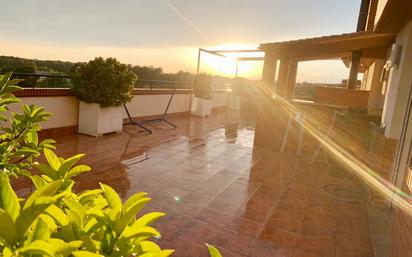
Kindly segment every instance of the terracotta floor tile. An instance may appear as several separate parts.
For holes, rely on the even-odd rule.
[[[278,228],[297,233],[301,232],[303,224],[304,218],[304,211],[300,209],[292,210],[294,209],[283,210],[285,209],[278,209],[276,208],[269,220],[267,226],[269,227]]]
[[[214,210],[224,212],[228,214],[235,214],[239,208],[241,208],[246,201],[248,199],[240,198],[229,199],[227,198],[222,198],[218,197],[207,205],[207,208],[214,209]]]
[[[265,240],[257,239],[249,254],[250,257],[288,257],[292,256],[292,251],[280,247],[274,243],[270,241]]]
[[[207,208],[203,208],[196,216],[195,218],[199,220],[207,223],[213,226],[225,227],[229,221],[233,218],[233,216],[229,214],[220,212],[216,210]]]
[[[211,196],[210,196],[196,192],[191,192],[183,196],[181,200],[186,203],[189,203],[196,206],[204,207],[208,205],[209,203],[215,199],[215,197]]]
[[[217,235],[214,241],[210,242],[214,245],[224,248],[234,253],[246,256],[247,255],[248,255],[253,245],[254,245],[255,239],[254,237],[244,236],[229,230],[221,230]]]
[[[249,201],[238,210],[234,215],[238,216],[252,220],[257,222],[262,223],[269,214],[270,216],[270,212],[272,209],[271,205],[259,204],[255,202],[251,202]]]
[[[295,251],[303,252],[307,251],[308,252],[316,252],[320,254],[319,256],[334,256],[335,254],[335,237],[333,236],[317,235],[300,235],[297,237]]]
[[[316,143],[305,137],[304,152],[302,158],[296,158],[294,146],[288,144],[286,153],[282,155],[278,150],[254,146],[256,113],[242,112],[236,138],[228,138],[225,123],[226,113],[218,112],[205,119],[186,116],[169,119],[179,127],[172,130],[162,124],[150,127],[155,132],[149,136],[133,126],[124,126],[124,132],[98,138],[76,135],[57,137],[57,152],[68,157],[80,152],[88,154],[82,162],[93,167],[93,171],[77,177],[76,190],[95,188],[102,182],[114,187],[124,199],[137,192],[147,191],[152,200],[142,212],[159,211],[167,212],[168,215],[153,225],[163,234],[159,244],[163,247],[174,248],[176,257],[199,257],[208,256],[205,242],[217,245],[225,257],[372,257],[372,244],[369,235],[365,203],[349,204],[338,202],[327,196],[322,189],[325,183],[342,183],[343,179],[331,174],[340,168],[338,164],[326,162],[324,154],[320,154],[314,164],[309,163]],[[13,183],[20,195],[29,193],[32,185],[26,182]]]
[[[284,230],[276,228],[268,227],[266,227],[263,231],[259,238],[266,241],[270,241],[273,245],[280,249],[287,251],[292,251],[295,247],[298,234]]]
[[[232,219],[226,224],[226,228],[239,234],[252,237],[257,237],[255,236],[261,235],[260,234],[264,227],[263,225],[257,222],[247,219],[239,217],[232,217]]]
[[[332,236],[336,235],[337,227],[337,223],[336,219],[330,217],[324,214],[309,212],[308,211],[305,215],[304,222],[303,220],[302,234],[309,235],[332,235]]]

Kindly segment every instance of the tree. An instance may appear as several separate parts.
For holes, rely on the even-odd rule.
[[[35,63],[24,63],[26,64],[21,64],[9,65],[2,68],[1,71],[4,72],[23,73],[32,74],[36,73],[37,69],[37,67]],[[12,74],[12,79],[21,79],[20,87],[35,87],[37,83],[38,77],[36,76],[30,76],[14,74],[13,76]]]

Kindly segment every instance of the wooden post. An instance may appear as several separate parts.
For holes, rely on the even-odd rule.
[[[262,81],[265,86],[272,88],[274,84],[276,73],[277,63],[277,59],[273,56],[266,52],[265,55],[264,59],[264,63],[262,77]]]
[[[349,77],[348,79],[347,86],[348,89],[355,89],[356,87],[358,76],[359,69],[361,58],[362,52],[360,51],[354,51],[352,54],[351,61]]]
[[[201,50],[199,47],[198,51],[198,55],[197,66],[197,70],[196,74],[199,74],[200,68],[201,54]]]
[[[295,84],[296,84],[297,71],[298,67],[298,62],[296,61],[292,61],[292,59],[289,63],[289,67],[288,74],[287,82],[285,92],[286,93],[285,96],[287,99],[292,99],[293,97]]]
[[[277,91],[280,96],[285,97],[286,97],[287,93],[287,86],[289,70],[289,66],[290,60],[288,59],[281,59],[280,61],[278,78],[277,87]]]

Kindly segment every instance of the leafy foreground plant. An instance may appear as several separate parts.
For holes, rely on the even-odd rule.
[[[0,163],[0,172],[9,175],[29,175],[29,170],[35,158],[39,157],[41,151],[45,148],[53,148],[54,140],[46,140],[39,142],[37,133],[41,128],[39,123],[46,120],[50,114],[44,111],[44,108],[38,107],[34,105],[22,105],[23,113],[12,113],[10,117],[6,116],[10,105],[21,101],[14,96],[13,92],[21,89],[17,84],[22,81],[17,79],[10,79],[13,73],[9,73],[4,75],[0,75]]]
[[[145,193],[137,193],[130,197],[123,204],[118,194],[110,186],[101,184],[99,189],[85,191],[79,194],[73,193],[72,188],[75,182],[71,179],[76,175],[91,170],[87,165],[76,165],[83,155],[78,155],[68,159],[58,158],[49,148],[44,150],[48,164],[37,165],[41,174],[32,177],[36,190],[25,200],[18,199],[10,184],[8,176],[0,175],[0,250],[1,256],[9,257],[14,256],[71,256],[78,257],[109,256],[118,257],[122,256],[161,257],[170,256],[174,251],[169,249],[163,250],[155,243],[149,240],[155,237],[160,237],[160,233],[149,225],[166,214],[159,212],[151,212],[136,219],[136,216],[150,200]],[[212,257],[222,257],[215,247],[208,245],[209,251]]]
[[[0,179],[0,249],[3,256],[74,256],[79,257],[86,256],[153,256],[166,257],[173,253],[173,250],[163,250],[149,239],[160,236],[159,232],[149,225],[166,214],[158,212],[147,213],[136,220],[136,215],[150,200],[145,193],[138,193],[132,196],[123,204],[118,194],[110,186],[101,184],[100,189],[85,191],[79,194],[74,193],[72,189],[74,182],[71,177],[91,169],[85,165],[74,166],[81,157],[80,155],[68,159],[58,158],[51,150],[45,149],[45,155],[48,161],[48,165],[39,165],[41,176],[33,176],[33,180],[36,190],[25,200],[19,201],[9,182],[9,177],[2,175]]]

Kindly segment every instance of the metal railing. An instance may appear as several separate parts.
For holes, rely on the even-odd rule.
[[[39,88],[70,88],[72,85],[72,80],[70,76],[66,75],[49,74],[35,73],[22,73],[14,72],[12,78],[18,78],[24,80],[18,84],[22,87],[34,89]],[[194,89],[193,82],[183,81],[154,80],[138,79],[133,87],[138,90],[170,90],[174,89],[179,90],[190,90]],[[213,85],[211,89],[218,90],[226,89],[231,88],[229,84],[218,83]],[[5,74],[2,71],[0,74]]]
[[[12,78],[23,79],[18,85],[24,88],[33,88],[31,89],[40,88],[70,88],[72,84],[71,77],[66,75],[49,74],[33,73],[23,73],[13,72]]]
[[[37,73],[25,73],[13,72],[12,78],[24,79],[18,84],[24,88],[33,88],[31,89],[40,88],[70,88],[72,84],[72,80],[70,76],[66,75],[47,74]],[[185,81],[177,81],[155,80],[148,80],[140,79],[135,82],[134,89],[141,89],[158,90],[156,89],[170,90],[175,88],[180,89],[188,90],[193,89],[193,83]],[[0,73],[4,75],[4,72]]]
[[[161,90],[170,89],[183,90],[188,90],[193,89],[193,84],[192,82],[182,81],[175,81],[155,80],[148,80],[140,79],[136,81],[134,88],[136,89],[140,89]]]

